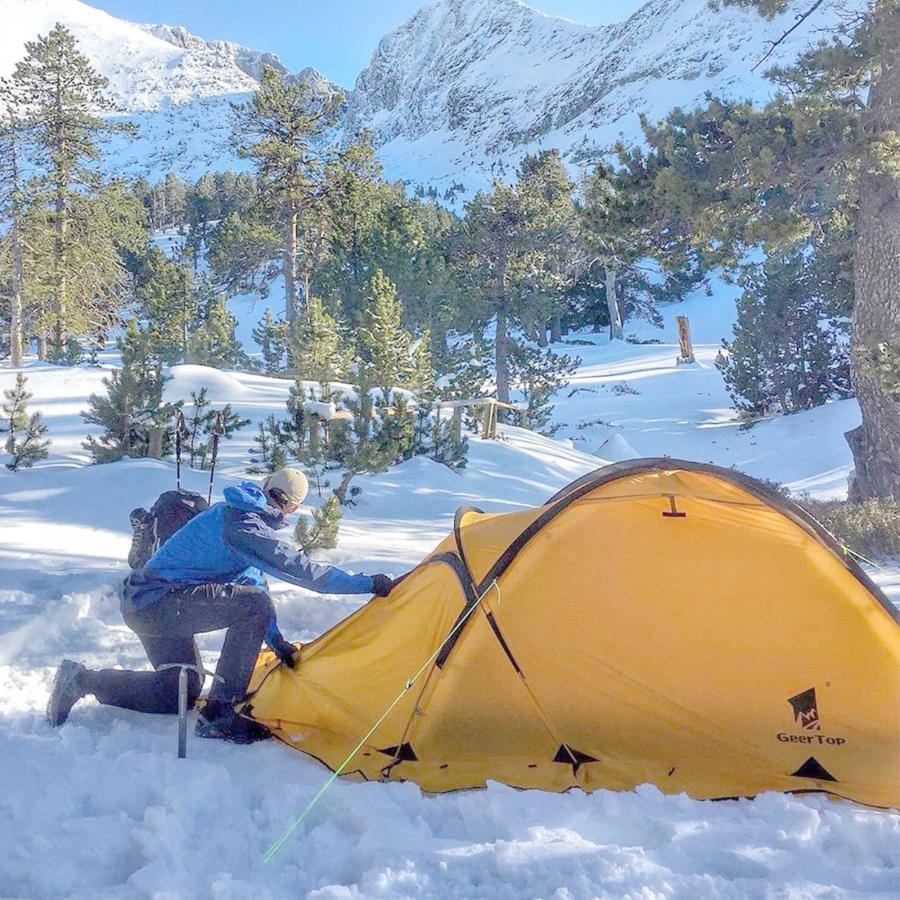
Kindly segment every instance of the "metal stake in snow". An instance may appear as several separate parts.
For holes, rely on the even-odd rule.
[[[299,815],[292,820],[281,836],[268,847],[263,856],[263,861],[269,863],[334,782],[346,768],[352,760],[422,674],[438,656],[444,647],[462,627],[465,622],[480,604],[490,590],[495,587],[500,597],[500,589],[496,578],[465,612],[444,639],[414,675],[407,680],[403,688],[344,760],[330,775]]]
[[[170,663],[159,666],[159,671],[175,668],[179,668],[178,691],[178,759],[186,759],[187,734],[188,688],[188,671],[195,671],[203,679],[205,675],[211,675],[214,680],[224,681],[221,677],[209,671],[198,665],[177,663]]]

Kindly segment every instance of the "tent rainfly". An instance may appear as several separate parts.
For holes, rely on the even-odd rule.
[[[272,653],[262,653],[241,710],[268,725],[279,739],[337,769],[393,701],[401,697],[343,771],[366,779],[412,780],[431,793],[482,786],[490,779],[520,788],[629,790],[644,782],[697,798],[749,797],[763,791],[821,791],[877,807],[900,806],[900,620],[895,609],[855,562],[803,510],[764,484],[728,469],[664,458],[624,462],[589,473],[537,508],[501,514],[461,509],[451,534],[385,598],[376,598],[303,649],[297,669],[282,667]],[[421,676],[404,692],[409,679],[421,669]]]

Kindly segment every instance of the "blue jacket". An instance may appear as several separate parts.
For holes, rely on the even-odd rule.
[[[138,609],[158,602],[177,584],[232,583],[255,585],[268,590],[264,572],[302,587],[322,593],[373,593],[373,578],[367,575],[353,575],[333,566],[317,564],[279,538],[275,529],[285,527],[285,517],[281,512],[269,506],[261,489],[251,482],[244,482],[238,487],[227,487],[224,492],[225,502],[214,504],[178,530],[141,569],[134,572],[125,582],[125,602]],[[274,617],[265,638],[269,640],[278,632]]]

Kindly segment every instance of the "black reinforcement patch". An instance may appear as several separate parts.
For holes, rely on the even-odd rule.
[[[834,782],[838,780],[830,773],[813,757],[809,757],[795,772],[791,773],[792,776],[801,777]]]

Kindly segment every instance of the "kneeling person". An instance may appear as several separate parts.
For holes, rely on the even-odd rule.
[[[387,595],[392,583],[388,575],[354,575],[333,566],[315,564],[278,537],[276,530],[286,525],[285,516],[297,511],[309,489],[304,473],[287,467],[267,477],[260,487],[250,481],[224,491],[224,501],[213,505],[178,530],[141,569],[136,570],[125,581],[121,610],[126,623],[138,635],[156,671],[90,670],[70,660],[64,660],[57,671],[47,713],[51,725],[63,725],[75,701],[92,693],[101,703],[149,713],[177,713],[178,669],[158,670],[168,662],[201,666],[195,634],[227,628],[213,686],[195,727],[198,736],[221,738],[243,743],[269,737],[264,726],[235,714],[233,704],[244,695],[263,639],[286,665],[293,667],[295,648],[280,634],[264,573],[320,593]],[[193,706],[203,684],[199,674],[189,671],[189,704]]]

